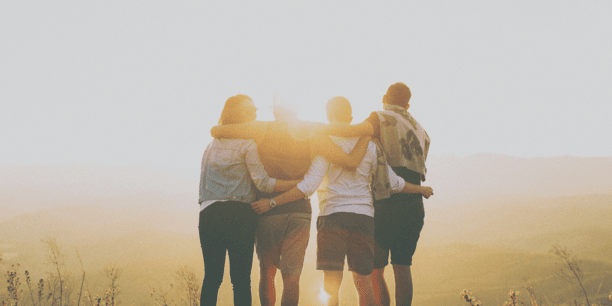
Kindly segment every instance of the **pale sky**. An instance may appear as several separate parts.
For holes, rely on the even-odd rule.
[[[401,81],[411,87],[413,94],[410,111],[428,132],[432,140],[430,154],[464,156],[485,151],[521,157],[578,156],[612,156],[612,124],[612,1],[483,1],[397,1],[393,2],[323,1],[248,1],[238,2],[188,1],[0,1],[0,166],[91,164],[114,165],[153,165],[181,169],[198,169],[202,153],[210,139],[209,128],[216,124],[225,99],[240,92],[254,98],[260,120],[272,120],[269,108],[275,91],[280,91],[301,105],[301,119],[325,121],[324,106],[329,97],[342,95],[353,103],[355,122],[363,121],[370,112],[381,108],[381,98],[390,84]]]

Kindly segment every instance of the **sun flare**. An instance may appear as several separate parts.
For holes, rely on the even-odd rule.
[[[330,295],[325,291],[323,285],[320,288],[320,292],[318,296],[320,301],[321,301],[322,305],[328,305],[329,299],[330,299]]]
[[[298,118],[306,121],[325,122],[326,118],[325,113],[325,106],[326,100],[322,100],[307,96],[301,95],[291,91],[276,91],[274,94],[273,105],[281,105],[293,112],[297,113]]]

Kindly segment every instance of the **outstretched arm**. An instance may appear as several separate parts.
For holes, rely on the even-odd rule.
[[[344,168],[350,171],[354,171],[360,164],[367,150],[368,144],[371,139],[369,136],[362,137],[357,143],[351,153],[347,154],[337,145],[333,142],[329,136],[318,135],[311,138],[311,153],[313,156],[320,155],[324,156],[328,161]]]
[[[308,171],[301,182],[294,187],[280,195],[273,198],[277,207],[311,195],[314,193],[326,175],[329,164],[322,156],[317,156],[313,161]],[[262,214],[273,208],[270,203],[271,203],[270,199],[261,199],[252,203],[251,206],[258,214]]]
[[[214,126],[211,130],[211,135],[215,138],[245,139],[252,139],[256,141],[256,142],[260,142],[264,137],[268,122],[264,121],[249,121],[249,122],[238,124],[220,125]]]

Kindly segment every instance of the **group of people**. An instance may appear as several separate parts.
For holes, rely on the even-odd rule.
[[[352,107],[345,97],[333,97],[326,105],[328,124],[300,121],[292,108],[277,100],[273,104],[274,122],[256,121],[256,106],[247,95],[235,95],[226,101],[218,124],[210,131],[214,139],[205,150],[202,162],[199,197],[200,208],[199,231],[205,271],[200,300],[201,305],[216,305],[219,288],[222,282],[227,252],[229,258],[235,305],[252,305],[250,278],[254,249],[259,260],[260,268],[259,293],[261,305],[274,305],[276,301],[275,274],[280,270],[283,283],[281,305],[299,305],[299,283],[310,232],[312,210],[309,198],[317,191],[320,212],[317,221],[317,270],[324,271],[324,290],[330,295],[328,305],[339,305],[338,294],[343,275],[345,257],[359,296],[359,305],[390,305],[390,298],[383,271],[391,258],[396,284],[395,297],[396,305],[411,305],[413,292],[410,267],[424,220],[423,198],[433,195],[432,187],[420,186],[426,175],[425,161],[431,141],[422,126],[408,113],[411,91],[404,83],[394,83],[383,97],[383,110],[374,112],[362,123],[352,124]]]

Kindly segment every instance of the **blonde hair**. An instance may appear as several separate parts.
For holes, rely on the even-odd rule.
[[[327,102],[326,109],[328,118],[334,118],[341,121],[350,123],[352,120],[352,108],[349,101],[345,98],[341,96],[337,96],[332,98]]]

